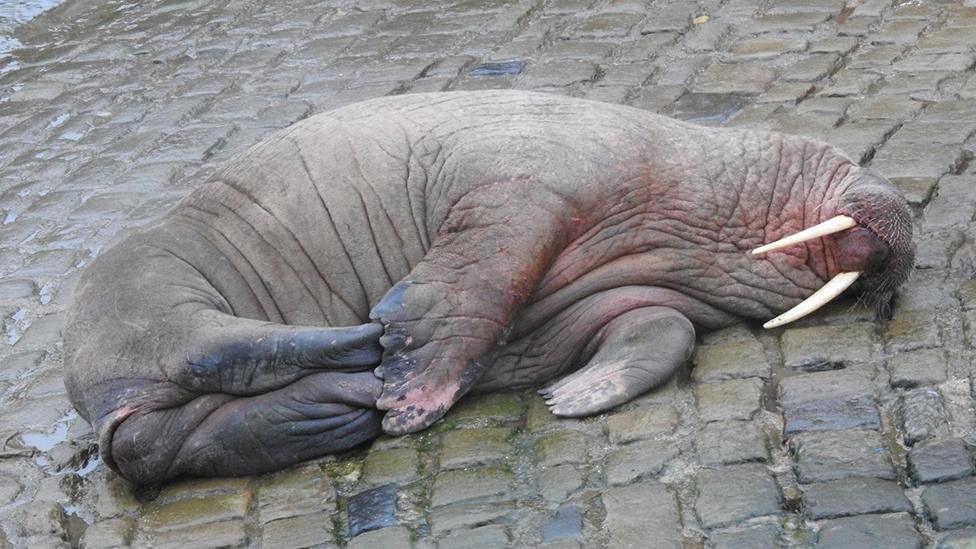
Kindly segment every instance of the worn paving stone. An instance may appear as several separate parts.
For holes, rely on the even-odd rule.
[[[753,64],[733,64],[713,63],[703,73],[696,78],[693,88],[695,92],[704,93],[747,94],[758,94],[765,90],[777,75],[773,70]]]
[[[169,530],[184,529],[215,523],[227,521],[233,522],[244,517],[251,502],[251,494],[246,491],[242,493],[236,493],[177,501],[160,507],[146,517],[147,526],[156,532],[165,532]]]
[[[576,431],[566,430],[542,436],[535,442],[535,451],[537,459],[537,463],[543,466],[549,466],[567,463],[583,463],[586,458],[586,438],[584,434]]]
[[[505,498],[511,491],[512,474],[506,469],[499,467],[489,467],[476,469],[448,471],[440,473],[434,481],[431,505],[435,508],[465,501]]]
[[[751,422],[737,421],[722,421],[705,424],[698,435],[696,443],[701,463],[706,466],[727,465],[756,461],[767,461],[768,453],[765,438],[757,426]],[[735,432],[735,436],[728,435]]]
[[[545,500],[552,502],[562,502],[583,485],[584,479],[582,473],[573,465],[566,464],[546,468],[540,471],[537,480],[539,492]]]
[[[607,417],[607,429],[610,442],[617,445],[673,433],[679,423],[680,418],[677,411],[673,406],[665,405],[663,406],[650,406],[622,412],[615,413]]]
[[[915,351],[899,353],[888,359],[891,386],[899,388],[912,388],[922,386],[933,386],[947,380],[947,357],[945,351],[940,349],[926,349]]]
[[[514,503],[478,503],[474,504],[454,504],[441,509],[432,510],[429,514],[430,518],[431,530],[434,534],[438,534],[462,528],[471,528],[483,524],[501,519],[513,513],[514,509]]]
[[[396,547],[410,547],[410,532],[404,527],[398,526],[369,531],[351,539],[346,547],[353,549],[367,549],[385,547],[393,548]]]
[[[822,523],[816,548],[828,549],[879,548],[918,549],[923,547],[924,540],[916,528],[910,515],[903,513],[893,515],[868,515],[827,520]]]
[[[445,416],[446,420],[461,421],[475,419],[481,420],[512,421],[517,420],[522,414],[523,408],[520,395],[516,393],[501,393],[499,394],[476,395],[469,399],[463,399]]]
[[[863,514],[878,513],[913,512],[912,504],[904,495],[900,486],[893,482],[874,478],[848,478],[845,479],[816,483],[803,486],[803,506],[805,514],[811,519],[816,520]]]
[[[509,537],[504,527],[500,525],[487,525],[468,530],[458,531],[450,534],[438,542],[438,547],[446,549],[481,549],[493,547],[504,547],[509,541]]]
[[[783,334],[782,343],[785,365],[789,368],[807,368],[820,369],[830,364],[853,365],[868,363],[873,357],[872,345],[874,326],[869,324],[853,324],[851,325],[838,325],[793,329],[787,331]]]
[[[712,469],[702,469],[697,476],[698,498],[696,504],[696,510],[704,527],[713,528],[734,525],[751,518],[782,513],[781,504],[782,498],[778,487],[765,466],[757,464],[746,464]]]
[[[747,37],[737,41],[731,46],[730,50],[737,58],[754,60],[774,58],[786,53],[802,52],[808,47],[808,40],[799,38]]]
[[[786,421],[783,432],[788,435],[798,432],[859,428],[881,429],[880,417],[875,403],[872,384],[867,371],[859,369],[845,369],[833,371],[817,372],[785,378],[778,386],[778,402],[783,408]]]
[[[645,482],[626,486],[610,488],[603,492],[602,498],[606,513],[603,526],[610,533],[611,547],[673,547],[681,545],[682,539],[679,523],[679,513],[677,501],[664,484],[653,482]]]
[[[780,539],[782,535],[781,528],[771,524],[762,524],[757,526],[744,528],[736,527],[730,529],[713,531],[709,533],[705,546],[709,549],[774,549],[781,546]]]
[[[928,486],[922,493],[922,500],[926,513],[938,530],[945,530],[976,525],[976,478],[971,477]]]
[[[285,549],[298,549],[333,542],[332,527],[332,515],[325,513],[313,513],[300,516],[275,520],[268,523],[263,526],[262,542],[264,546]]]
[[[459,430],[446,433],[442,436],[441,443],[440,464],[443,469],[494,464],[505,460],[515,450],[509,440],[513,433],[512,428],[477,428]]]
[[[370,483],[379,484],[390,482],[407,482],[417,477],[419,465],[419,452],[413,448],[392,448],[390,449],[371,451],[364,462],[363,471],[364,478]],[[476,463],[477,459],[471,462]]]
[[[790,438],[789,445],[797,460],[796,469],[798,480],[802,483],[834,480],[853,477],[871,477],[889,480],[895,480],[895,474],[889,457],[889,453],[879,433],[875,431],[855,430],[809,432],[798,434]]]
[[[937,390],[928,388],[913,389],[903,395],[900,401],[899,413],[904,431],[904,436],[906,444],[912,445],[918,442],[935,436],[948,430],[942,396]]]
[[[333,512],[335,508],[335,493],[327,474],[316,463],[293,468],[266,476],[258,489],[258,513],[262,522],[268,522],[277,519],[320,512]]]
[[[135,546],[174,549],[202,549],[212,547],[242,547],[246,545],[248,538],[243,521],[237,520],[230,520],[197,526],[180,528],[146,536],[144,531],[138,533],[133,544]]]
[[[650,440],[638,442],[620,447],[612,451],[607,457],[606,472],[608,483],[612,485],[628,484],[638,479],[659,475],[664,469],[678,454],[677,448],[669,443]]]
[[[694,367],[692,374],[694,381],[721,381],[729,379],[739,379],[753,377],[766,378],[770,377],[771,367],[765,355],[762,345],[751,334],[746,337],[726,342],[698,346],[693,357]]]
[[[758,379],[751,379],[733,380],[711,383],[700,384],[695,387],[695,394],[700,416],[702,420],[707,422],[728,419],[748,420],[761,408],[763,382]]]
[[[972,458],[964,441],[957,438],[934,439],[915,445],[908,454],[907,459],[910,473],[915,481],[921,483],[942,482],[966,477],[975,473]]]
[[[133,521],[127,517],[107,520],[90,525],[85,531],[80,540],[80,547],[87,549],[125,547],[131,546],[133,534]]]
[[[939,538],[938,543],[934,546],[938,549],[966,549],[976,546],[976,528],[964,528],[962,529],[953,531]]]

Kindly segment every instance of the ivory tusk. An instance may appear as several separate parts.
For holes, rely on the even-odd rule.
[[[854,227],[858,224],[853,218],[843,215],[839,215],[824,222],[781,239],[752,250],[752,254],[759,254],[801,243],[832,234]]]
[[[858,271],[844,272],[838,274],[812,295],[788,311],[764,324],[764,328],[769,329],[784,325],[802,318],[814,312],[834,299],[854,283],[862,273]]]

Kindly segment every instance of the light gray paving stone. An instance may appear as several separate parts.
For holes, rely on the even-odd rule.
[[[631,485],[606,489],[602,495],[603,504],[606,510],[606,518],[603,526],[607,529],[611,541],[609,546],[617,548],[634,547],[679,547],[682,542],[677,501],[664,484],[653,482],[645,482]]]
[[[890,461],[889,452],[878,431],[852,430],[838,431],[810,432],[798,434],[790,438],[789,444],[796,458],[796,469],[798,480],[802,483],[807,483],[865,476],[895,481],[895,474]]]
[[[811,484],[803,486],[803,506],[805,514],[813,520],[817,520],[863,514],[876,513],[913,512],[912,504],[905,496],[900,486],[893,482],[874,478],[848,478],[844,479]]]
[[[923,547],[924,539],[918,532],[910,515],[903,513],[893,515],[867,515],[829,520],[822,522],[816,547],[820,549],[888,548],[895,549],[918,549]]]
[[[747,464],[727,467],[701,470],[697,477],[698,496],[695,507],[704,527],[713,528],[733,525],[754,517],[780,514],[782,498],[778,487],[764,465]]]

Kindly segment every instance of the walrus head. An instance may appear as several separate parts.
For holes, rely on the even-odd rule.
[[[853,169],[842,182],[835,216],[819,224],[752,250],[754,256],[798,245],[815,239],[831,237],[833,246],[826,246],[828,260],[836,273],[823,287],[798,305],[764,324],[766,328],[778,327],[802,318],[824,306],[852,286],[860,290],[862,299],[876,308],[880,317],[887,317],[894,290],[908,278],[913,268],[915,248],[912,238],[912,215],[907,203],[889,182],[869,169]]]

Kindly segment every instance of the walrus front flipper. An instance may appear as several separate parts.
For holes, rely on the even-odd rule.
[[[576,417],[599,413],[626,402],[669,379],[674,370],[688,360],[694,347],[695,331],[690,321],[676,310],[666,307],[645,307],[628,312],[614,319],[601,329],[589,344],[596,349],[585,367],[540,391],[554,415]]]
[[[380,342],[384,348],[383,361],[377,373],[384,378],[384,391],[376,406],[387,413],[382,427],[388,434],[401,434],[422,429],[437,421],[480,377],[486,365],[481,359],[505,340],[511,322],[569,233],[562,226],[566,203],[530,181],[508,181],[470,192],[456,202],[423,260],[415,266],[406,279],[396,284],[370,312],[370,318],[383,324],[386,332]]]

